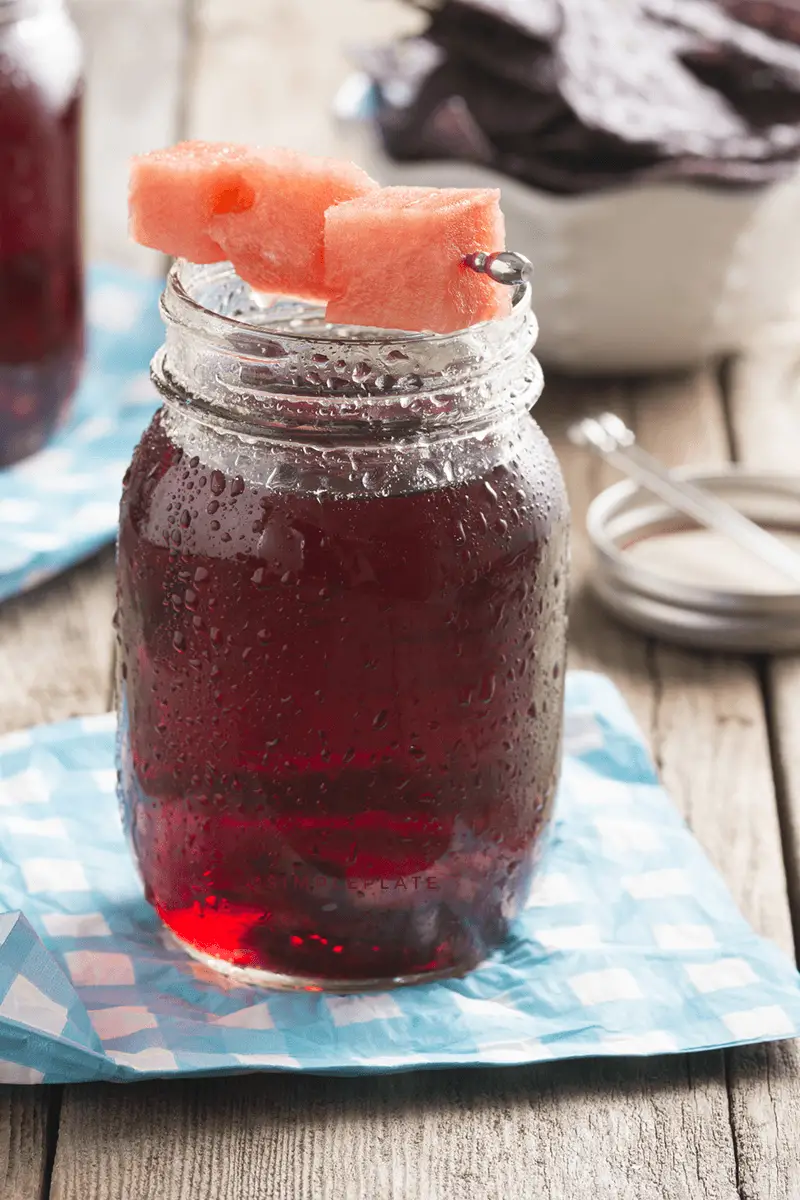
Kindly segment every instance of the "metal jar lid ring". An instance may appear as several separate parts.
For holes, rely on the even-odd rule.
[[[596,555],[589,582],[601,602],[619,619],[645,633],[697,649],[772,654],[800,649],[800,590],[777,579],[774,589],[757,587],[761,577],[756,559],[751,579],[756,586],[749,589],[705,584],[690,570],[683,574],[658,551],[658,539],[674,535],[690,536],[699,529],[693,521],[633,482],[623,481],[605,490],[590,505],[586,527]],[[711,471],[677,471],[674,475],[726,500],[763,527],[800,537],[800,477],[775,473],[752,473],[733,466]],[[652,548],[647,556],[640,554],[646,544]]]

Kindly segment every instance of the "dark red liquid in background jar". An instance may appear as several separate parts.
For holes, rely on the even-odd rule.
[[[0,467],[39,450],[62,418],[77,383],[83,352],[82,275],[79,223],[79,139],[81,107],[79,57],[74,31],[55,16],[53,25],[40,28],[38,6],[32,3],[26,11],[27,37],[18,36],[17,22],[0,16]]]
[[[537,839],[548,815],[557,772],[563,684],[566,506],[537,504],[530,477],[502,466],[466,485],[388,497],[341,499],[265,492],[189,458],[171,442],[158,415],[135,455],[123,499],[119,551],[119,633],[124,717],[121,753],[123,804],[149,898],[166,924],[190,945],[227,962],[301,977],[375,979],[472,966],[500,941],[527,888]],[[539,434],[530,453],[551,463],[550,449]]]

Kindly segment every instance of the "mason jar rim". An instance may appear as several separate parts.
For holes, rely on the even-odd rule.
[[[208,283],[213,284],[214,280],[238,279],[230,263],[194,264],[178,258],[169,270],[162,300],[162,310],[166,316],[196,328],[198,321],[203,323],[202,334],[209,339],[234,335],[238,338],[252,337],[254,342],[278,333],[281,338],[293,339],[298,343],[321,341],[364,346],[436,341],[440,345],[446,345],[485,329],[511,334],[525,316],[530,304],[531,290],[529,284],[518,285],[514,290],[512,308],[508,316],[444,334],[424,331],[374,330],[364,327],[332,326],[323,323],[319,331],[308,329],[295,331],[285,325],[272,326],[267,323],[254,323],[209,307],[192,295],[190,288],[205,276]],[[291,303],[291,297],[280,297],[287,304]],[[349,331],[349,336],[343,336],[343,331]]]
[[[282,296],[266,307],[226,262],[201,266],[180,261],[169,272],[160,306],[166,329],[165,343],[153,360],[152,376],[165,401],[179,404],[201,420],[217,420],[246,433],[270,436],[335,437],[347,432],[353,436],[403,437],[418,432],[486,424],[534,405],[542,390],[541,370],[531,352],[539,328],[530,307],[530,287],[518,288],[510,315],[450,334],[407,333],[327,325],[322,306]]]

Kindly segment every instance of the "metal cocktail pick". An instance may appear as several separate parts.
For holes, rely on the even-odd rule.
[[[480,251],[464,256],[464,264],[479,273],[485,274],[498,283],[514,286],[528,282],[533,274],[533,265],[529,259],[519,252],[507,251],[488,253]]]
[[[588,448],[674,508],[688,516],[704,527],[714,529],[754,555],[800,587],[800,558],[775,536],[749,519],[727,502],[678,477],[636,444],[634,433],[613,413],[604,413],[578,421],[568,429],[568,437],[573,444]]]

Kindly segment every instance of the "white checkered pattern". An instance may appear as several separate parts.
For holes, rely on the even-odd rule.
[[[640,986],[632,973],[624,968],[609,968],[604,970],[588,972],[570,977],[568,983],[583,1004],[588,1007],[596,1004],[641,998],[642,994]]]
[[[710,950],[715,948],[717,944],[714,929],[705,924],[655,924],[653,928],[653,934],[657,945],[662,949],[667,951],[686,950]]]
[[[21,973],[13,981],[0,1005],[0,1017],[29,1026],[48,1034],[59,1036],[65,1027],[68,1016],[67,1008],[53,1000]]]
[[[160,281],[109,268],[92,268],[88,279],[89,351],[87,365],[65,425],[57,431],[47,449],[0,473],[0,600],[33,587],[89,555],[115,537],[121,481],[133,449],[158,400],[147,375],[149,361],[164,336],[157,308]]]
[[[685,970],[694,986],[702,993],[710,993],[721,989],[742,987],[759,982],[758,978],[750,964],[742,959],[728,958],[709,963],[686,964]]]
[[[800,1031],[800,989],[794,965],[748,928],[685,826],[655,781],[646,754],[616,691],[600,677],[574,674],[566,680],[573,752],[566,757],[555,825],[528,903],[505,946],[464,978],[422,986],[343,996],[259,991],[186,957],[146,904],[120,828],[114,785],[114,717],[94,716],[0,740],[0,1040],[0,1083],[49,1083],[251,1071],[368,1072],[466,1064],[515,1064],[580,1056],[665,1054],[791,1036]]]

